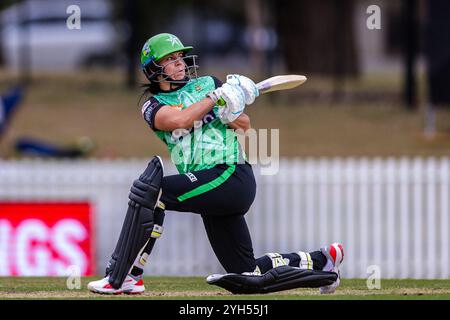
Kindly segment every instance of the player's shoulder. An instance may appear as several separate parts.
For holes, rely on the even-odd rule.
[[[146,100],[142,106],[141,111],[143,116],[145,120],[153,130],[157,130],[156,129],[154,125],[155,116],[157,112],[160,108],[164,106],[164,104],[159,101],[154,95]]]
[[[159,103],[160,105],[160,101],[154,96],[151,96],[144,102],[141,108],[141,113],[143,114],[147,113],[146,112],[149,108],[152,109],[156,108]]]
[[[222,86],[222,82],[216,77],[212,75],[206,75],[204,76],[200,76],[202,77],[195,78],[195,81],[201,82],[206,81],[212,81],[210,82],[214,83],[215,88]]]

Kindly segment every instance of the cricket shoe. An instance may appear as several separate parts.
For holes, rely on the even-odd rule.
[[[340,283],[340,276],[339,265],[343,262],[344,256],[344,251],[341,243],[334,243],[329,246],[325,246],[320,249],[327,259],[327,263],[323,269],[323,271],[333,272],[337,273],[338,277],[336,281],[330,285],[322,287],[320,287],[320,294],[329,294],[334,293],[336,289]]]
[[[144,293],[145,289],[143,281],[141,277],[137,279],[134,278],[129,275],[127,275],[121,287],[118,289],[113,288],[108,280],[110,277],[106,277],[100,280],[90,282],[88,285],[88,289],[93,293],[106,294],[117,295],[125,293],[126,294],[139,294]]]

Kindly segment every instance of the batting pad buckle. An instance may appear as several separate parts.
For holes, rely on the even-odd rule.
[[[157,238],[161,237],[162,234],[164,229],[163,226],[162,226],[155,224],[153,227],[153,229],[151,234],[151,238]]]

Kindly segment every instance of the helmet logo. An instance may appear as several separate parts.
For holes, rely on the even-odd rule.
[[[145,56],[149,55],[151,48],[150,50],[150,46],[148,42],[146,43],[145,44],[143,49],[143,53]]]
[[[179,39],[173,35],[171,35],[165,40],[171,42],[172,46],[173,46],[177,45],[182,46],[182,45]]]

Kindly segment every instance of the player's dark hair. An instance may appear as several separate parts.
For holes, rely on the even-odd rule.
[[[162,91],[161,90],[158,82],[150,82],[149,83],[145,83],[140,85],[140,86],[143,90],[143,92],[140,97],[138,103],[139,106],[141,103],[142,98],[144,98],[146,100],[150,97],[157,94]]]
[[[161,89],[158,82],[149,82],[149,83],[143,84],[141,86],[144,90],[143,94],[146,95],[152,94],[153,95],[158,94],[160,91],[161,93]]]

